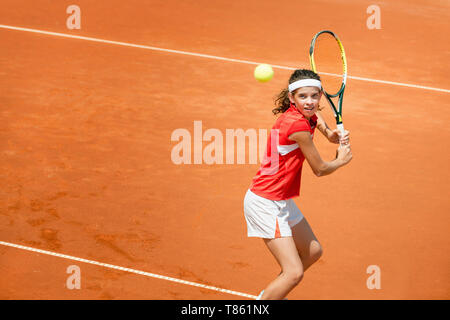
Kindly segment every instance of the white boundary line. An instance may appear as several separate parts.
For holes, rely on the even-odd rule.
[[[4,25],[0,24],[0,28],[13,30],[29,32],[48,35],[69,38],[89,41],[110,44],[144,49],[157,51],[178,54],[225,61],[255,65],[261,64],[260,62],[256,62],[238,59],[228,58],[217,56],[170,49],[167,49],[150,46],[129,43],[82,36],[73,35],[61,33],[40,30],[27,28]],[[348,76],[349,79],[393,85],[441,92],[450,93],[450,89],[446,89],[410,84],[390,81],[373,79],[354,76]],[[289,70],[294,70],[297,68],[277,65],[272,65],[273,68]],[[327,74],[331,76],[335,74]]]
[[[251,299],[256,299],[257,296],[239,292],[216,287],[194,282],[179,279],[147,272],[119,266],[109,264],[81,258],[44,250],[34,248],[2,241],[0,241],[0,245],[6,246],[47,255],[53,256],[64,259],[77,261],[85,263],[126,272],[133,273],[145,276],[159,279],[169,281],[201,288],[234,295],[245,297]]]

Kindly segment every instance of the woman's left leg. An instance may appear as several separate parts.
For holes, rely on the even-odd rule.
[[[269,284],[265,289],[260,299],[262,300],[273,299],[282,299],[303,279],[303,266],[293,239],[290,237],[284,237],[272,239],[263,239],[266,245],[279,264],[282,270],[278,277]]]
[[[319,242],[313,232],[307,220],[303,216],[303,218],[299,223],[292,227],[292,236],[296,246],[302,262],[304,271],[305,271],[321,257],[323,252],[322,248]]]

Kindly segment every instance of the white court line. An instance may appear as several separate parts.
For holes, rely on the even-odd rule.
[[[246,60],[236,59],[204,54],[190,52],[177,50],[160,48],[151,46],[134,44],[130,43],[102,39],[61,33],[40,30],[27,28],[4,25],[0,24],[0,28],[21,31],[29,32],[48,35],[69,38],[104,43],[151,50],[186,55],[211,59],[255,65],[262,63],[260,62],[255,62]],[[427,90],[450,93],[450,89],[445,89],[411,84],[382,80],[353,76],[348,76],[349,79],[378,83],[400,86],[413,88]],[[272,65],[273,68],[289,70],[294,70],[298,68],[276,65]],[[323,74],[334,75],[334,74],[323,73]]]
[[[169,281],[201,288],[215,291],[244,297],[256,300],[257,296],[239,292],[216,287],[194,282],[179,279],[147,272],[119,266],[109,264],[67,255],[49,251],[34,248],[2,241],[0,241],[0,245],[34,252],[57,257],[69,260],[79,261],[84,263],[96,265],[107,268],[128,272],[159,279]]]

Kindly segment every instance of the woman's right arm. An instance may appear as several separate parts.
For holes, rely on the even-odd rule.
[[[299,131],[301,132],[296,132],[290,135],[289,139],[297,142],[314,173],[317,177],[324,176],[330,174],[339,168],[351,161],[352,157],[351,149],[349,145],[341,146],[337,149],[337,154],[336,159],[328,162],[323,160],[320,155],[314,144],[312,139],[310,133],[306,131]]]

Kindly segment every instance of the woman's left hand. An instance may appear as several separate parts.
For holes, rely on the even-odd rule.
[[[345,130],[344,134],[341,138],[340,131],[337,129],[332,130],[328,131],[328,139],[331,143],[338,144],[342,144],[344,145],[349,144],[349,131]]]

